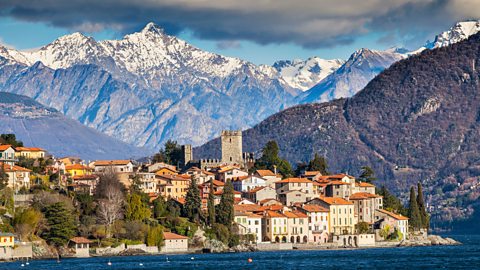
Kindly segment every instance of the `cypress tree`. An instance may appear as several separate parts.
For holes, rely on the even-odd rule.
[[[65,245],[69,240],[72,237],[76,234],[76,230],[75,219],[72,212],[67,208],[63,202],[58,202],[53,204],[46,207],[44,215],[47,221],[48,229],[42,236],[50,243],[60,246]]]
[[[219,223],[224,225],[228,227],[233,223],[234,217],[234,191],[233,186],[230,180],[231,179],[228,179],[224,187],[220,202],[216,211],[216,221]]]
[[[4,188],[8,185],[8,175],[6,173],[6,166],[4,162],[2,162],[0,166],[0,190]]]
[[[194,176],[193,175],[186,195],[184,209],[184,214],[190,221],[199,223],[198,222],[200,221],[201,209],[201,201],[199,189],[196,180]]]
[[[372,168],[368,166],[364,166],[360,169],[362,169],[361,175],[359,176],[359,180],[363,182],[371,183],[377,179],[375,176],[375,174]]]
[[[422,227],[421,219],[420,214],[419,208],[417,202],[417,200],[414,187],[412,186],[410,190],[410,196],[408,213],[410,226],[414,228],[414,229],[418,229]]]
[[[208,222],[211,227],[215,222],[215,209],[214,196],[213,192],[214,188],[213,181],[211,181],[210,186],[210,190],[208,198],[207,206],[208,210]]]
[[[421,184],[419,181],[418,185],[417,190],[418,188],[417,202],[417,206],[418,204],[420,214],[421,222],[423,228],[429,228],[429,219],[426,209],[423,196],[423,189]]]
[[[328,175],[328,168],[327,159],[326,161],[325,157],[321,156],[317,153],[315,153],[314,158],[309,162],[308,166],[308,170],[313,171],[318,171],[323,175]]]

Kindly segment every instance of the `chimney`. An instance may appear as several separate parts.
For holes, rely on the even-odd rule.
[[[274,171],[275,177],[277,174],[277,167],[278,166],[274,165]]]

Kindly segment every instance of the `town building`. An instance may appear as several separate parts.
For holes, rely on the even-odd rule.
[[[297,211],[284,211],[283,213],[287,218],[287,226],[288,236],[287,238],[290,243],[308,243],[308,216],[304,213]]]
[[[390,229],[389,233],[393,233],[396,228],[401,234],[401,240],[405,240],[407,238],[408,234],[409,225],[408,224],[409,219],[407,217],[397,214],[391,212],[383,209],[375,209],[375,220],[376,218],[375,227],[377,229],[385,229],[388,225]]]
[[[158,163],[151,164],[147,166],[147,171],[151,173],[154,173],[160,170],[161,169],[165,168],[169,170],[171,172],[173,172],[177,173],[177,171],[176,166],[171,165],[166,163],[160,162],[156,162]],[[172,174],[174,173],[170,173]],[[160,173],[159,175],[161,175]]]
[[[359,192],[352,194],[348,199],[354,203],[354,213],[358,218],[358,222],[365,222],[371,224],[375,223],[375,210],[383,208],[383,200],[382,196],[366,192]]]
[[[278,199],[283,205],[290,206],[294,205],[296,203],[302,203],[307,201],[311,199],[311,193],[309,197],[308,198],[306,193],[302,191],[298,190],[288,190],[281,193],[277,194]]]
[[[184,253],[188,251],[188,237],[180,235],[170,232],[165,232],[163,233],[164,239],[164,245],[161,250],[162,253]]]
[[[266,180],[262,178],[255,176],[252,175],[248,176],[243,176],[235,178],[232,178],[232,182],[234,189],[234,190],[242,192],[247,192],[256,188],[266,186]]]
[[[36,147],[15,147],[15,155],[18,159],[18,157],[22,157],[32,159],[36,159],[45,158],[46,152],[44,149]]]
[[[293,200],[291,202],[303,202],[311,200],[315,195],[313,191],[313,182],[305,178],[288,178],[283,180],[275,182],[275,188],[278,195],[285,194],[289,191],[299,191],[304,193],[305,197],[303,201]],[[302,196],[298,192],[289,197],[295,196],[299,197]],[[281,196],[286,197],[286,194]],[[286,204],[289,205],[291,204]]]
[[[275,173],[270,170],[256,170],[254,174],[254,176],[256,176],[265,179],[266,183],[266,185],[271,187],[274,188],[275,188],[275,182],[282,180],[282,178],[279,174]]]
[[[319,244],[327,243],[329,240],[329,230],[330,232],[329,223],[330,225],[329,218],[329,209],[319,205],[311,204],[304,204],[296,208],[300,211],[304,213],[308,216],[308,234],[309,242]]]
[[[91,174],[93,175],[79,175],[72,177],[72,184],[71,186],[73,190],[74,191],[86,194],[93,195],[95,191],[97,185],[100,179],[99,175],[95,175]]]
[[[7,163],[0,162],[1,170],[3,170],[7,176],[8,178],[8,187],[12,188],[16,191],[17,191],[23,188],[28,189],[30,189],[30,176],[31,170],[15,165],[11,165]]]
[[[217,172],[216,171],[217,180],[224,182],[228,180],[232,180],[234,178],[242,177],[246,177],[248,176],[248,172],[246,172],[234,166],[224,166],[219,168]]]
[[[15,243],[15,235],[11,233],[5,233],[1,232],[0,235],[0,259],[7,260],[8,260],[12,259],[13,255],[13,250]]]
[[[276,199],[277,195],[276,190],[273,188],[269,186],[259,186],[261,187],[254,188],[244,193],[244,197],[248,199],[253,202],[257,203],[263,200],[268,199]]]
[[[176,199],[185,198],[191,180],[189,175],[155,175],[158,181],[157,186],[158,192],[165,198],[172,198]]]
[[[140,188],[143,192],[148,194],[151,193],[158,193],[156,173],[144,173],[140,172],[142,173],[137,173],[132,177],[137,177],[139,181],[140,187]]]
[[[223,164],[228,164],[233,165],[235,164],[239,166],[243,166],[242,138],[242,134],[241,130],[236,131],[232,131],[224,130],[221,134],[221,143],[222,155],[221,160]]]
[[[90,257],[89,251],[90,245],[92,241],[86,238],[82,237],[73,237],[69,242],[69,246],[71,246],[75,251],[75,257],[80,258]]]
[[[248,212],[239,212],[235,211],[234,221],[238,228],[238,233],[241,235],[252,235],[255,243],[262,242],[262,216]]]
[[[346,200],[342,198],[332,197],[319,197],[307,202],[307,204],[314,204],[319,205],[329,210],[329,233],[337,235],[348,234],[354,234],[355,230],[356,220],[354,212],[354,203]]]
[[[87,166],[86,166],[82,164],[73,164],[69,165],[66,165],[65,168],[65,173],[69,175],[68,176],[72,177],[79,176],[89,175],[91,174],[93,170]]]
[[[96,173],[103,172],[110,170],[113,172],[118,173],[132,173],[133,171],[133,163],[129,160],[98,160],[100,161],[95,161],[93,164],[94,170]]]
[[[0,162],[3,162],[10,165],[14,165],[17,160],[15,156],[15,149],[10,145],[0,145]]]
[[[278,242],[276,243],[282,242],[286,244],[288,236],[288,229],[287,231],[288,223],[288,218],[283,214],[279,212],[275,211],[268,210],[264,212],[262,220],[262,234],[263,232],[262,240],[265,242]]]
[[[202,184],[208,181],[210,181],[215,179],[215,174],[211,172],[204,170],[194,166],[185,171],[186,176],[187,175],[194,176],[197,182],[197,184]]]

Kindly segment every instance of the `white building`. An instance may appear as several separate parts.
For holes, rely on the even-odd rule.
[[[98,160],[100,161],[96,161],[93,163],[94,171],[97,172],[103,172],[107,171],[111,169],[113,172],[118,173],[129,173],[133,172],[133,163],[129,160]]]
[[[183,253],[188,252],[188,237],[169,232],[164,232],[164,245],[161,250],[162,253]]]
[[[250,234],[254,236],[255,238],[255,242],[258,243],[262,241],[262,216],[251,213],[245,212],[235,212],[235,216],[234,218],[235,222],[238,226],[240,235],[245,235]]]
[[[21,190],[19,189],[24,188],[29,189],[30,187],[30,174],[31,170],[15,165],[11,165],[7,163],[4,163],[0,162],[0,165],[6,174],[8,178],[8,186],[12,188],[16,191]]]
[[[325,243],[329,241],[329,210],[323,206],[311,204],[312,205],[306,204],[298,208],[298,210],[305,213],[308,217],[309,234],[308,234],[309,242],[319,244]]]
[[[250,175],[250,176],[234,178],[233,177],[232,182],[234,189],[234,190],[242,192],[247,192],[256,188],[266,186],[266,180],[262,178],[256,176]]]
[[[408,224],[408,218],[399,214],[396,214],[383,209],[377,209],[375,212],[376,223],[380,229],[384,229],[387,225],[391,228],[390,233],[392,233],[395,228],[402,234],[402,239],[400,240],[404,240],[407,238],[409,225]]]

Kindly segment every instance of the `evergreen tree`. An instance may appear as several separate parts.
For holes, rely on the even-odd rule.
[[[6,144],[11,145],[14,147],[22,147],[24,146],[22,141],[17,140],[15,134],[1,134],[0,137],[0,144]]]
[[[329,174],[328,170],[328,166],[327,161],[325,158],[326,157],[321,156],[317,153],[315,153],[314,158],[309,162],[308,166],[308,170],[311,171],[318,171],[323,175],[327,175]]]
[[[192,176],[189,188],[188,189],[185,199],[184,212],[184,216],[188,218],[191,222],[196,222],[197,224],[200,220],[201,216],[201,208],[202,204],[199,189],[197,185],[197,182],[194,176]]]
[[[371,183],[377,179],[375,176],[375,174],[372,168],[368,166],[364,166],[360,169],[362,169],[361,174],[359,177],[359,180],[363,182]]]
[[[215,212],[214,193],[214,188],[213,181],[211,181],[210,184],[210,188],[207,205],[208,213],[208,222],[211,227],[215,222]]]
[[[0,162],[0,190],[4,189],[8,184],[8,174],[6,174],[6,165],[3,161],[1,164]]]
[[[422,227],[428,229],[429,227],[429,217],[426,211],[426,209],[423,196],[423,189],[421,183],[419,182],[417,186],[418,193],[417,196],[417,204],[419,208],[420,215]]]
[[[279,148],[277,142],[272,140],[268,142],[262,150],[262,156],[255,164],[255,169],[268,169],[272,171],[278,170],[284,177],[289,177],[293,175],[293,169],[288,161],[279,157]]]
[[[304,162],[299,162],[299,164],[298,162],[295,170],[295,174],[296,176],[300,176],[305,170],[308,170],[308,164]]]
[[[137,193],[132,193],[127,196],[127,202],[125,212],[125,216],[126,220],[131,221],[144,221],[151,217],[151,212],[147,204],[146,204],[142,201],[142,197]]]
[[[58,202],[53,204],[46,207],[44,215],[47,221],[48,229],[44,233],[43,238],[49,242],[57,246],[62,246],[66,244],[76,233],[76,228],[74,214],[70,211],[68,209],[63,202]]]
[[[160,217],[164,217],[166,214],[167,207],[166,203],[164,199],[160,194],[153,202],[154,207],[153,210],[154,218],[159,219]]]
[[[384,186],[383,185],[377,193],[379,193],[377,194],[383,197],[383,208],[389,211],[400,214],[404,215],[408,215],[406,210],[399,199],[388,191],[388,189]]]
[[[230,227],[234,220],[234,192],[233,185],[229,178],[224,187],[220,202],[217,206],[216,213],[216,221],[221,224],[226,225],[224,226]]]
[[[414,229],[418,229],[422,227],[421,219],[418,205],[414,187],[412,186],[410,190],[410,196],[408,213],[408,217],[410,218],[409,222],[410,226],[414,228]]]

